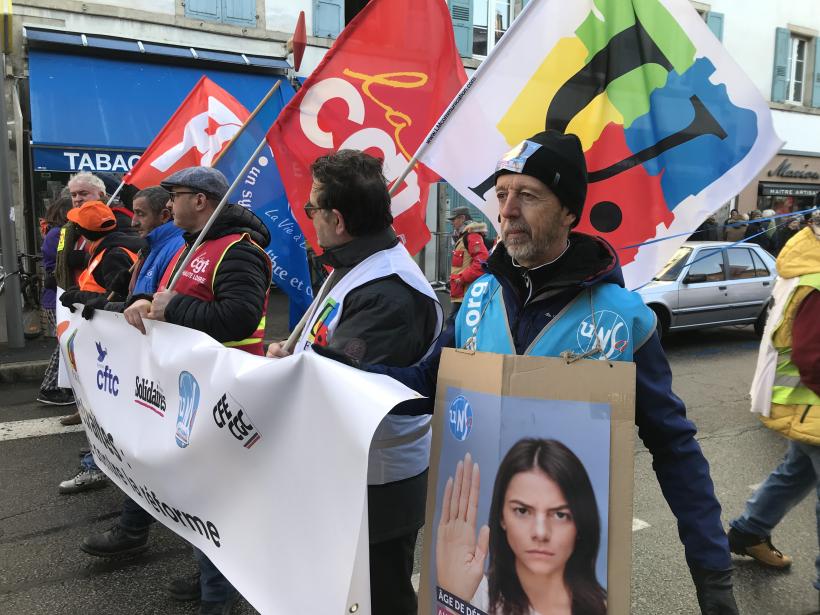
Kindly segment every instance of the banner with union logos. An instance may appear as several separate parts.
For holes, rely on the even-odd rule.
[[[294,214],[313,247],[317,248],[315,232],[301,207],[308,201],[312,182],[310,165],[317,157],[342,149],[362,150],[384,160],[384,173],[389,183],[397,179],[436,120],[467,78],[455,45],[452,25],[445,0],[372,0],[344,30],[296,95],[282,111],[272,129],[269,138]],[[429,182],[437,178],[418,164],[409,174],[392,198],[393,227],[411,254],[416,254],[429,240],[430,234],[425,222]]]
[[[366,490],[368,452],[373,433],[388,410],[416,394],[389,378],[363,372],[308,353],[274,361],[225,347],[203,333],[170,324],[146,321],[147,336],[126,323],[121,314],[98,311],[90,322],[58,305],[58,334],[63,359],[97,464],[119,487],[159,521],[204,552],[259,613],[268,614],[370,612]]]
[[[584,148],[589,174],[588,193],[578,231],[602,236],[617,249],[629,289],[642,285],[653,277],[686,238],[657,241],[681,233],[688,234],[708,216],[741,191],[781,147],[767,103],[687,0],[531,0],[428,136],[420,160],[443,177],[495,224],[499,217],[493,178],[496,162],[521,141],[547,128],[578,135]]]

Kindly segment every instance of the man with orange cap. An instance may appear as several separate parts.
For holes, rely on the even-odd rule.
[[[100,201],[90,201],[77,208],[70,210],[67,215],[69,221],[75,223],[80,234],[87,239],[90,256],[89,263],[78,277],[78,286],[67,290],[60,297],[60,302],[74,312],[76,304],[90,305],[110,299],[123,301],[125,296],[117,285],[135,262],[139,251],[143,246],[143,242],[139,237],[117,231],[116,218],[110,208]],[[105,486],[105,476],[96,466],[89,452],[83,458],[80,471],[72,478],[61,483],[59,487],[61,493],[68,494]],[[63,425],[80,424],[79,412],[60,419]]]

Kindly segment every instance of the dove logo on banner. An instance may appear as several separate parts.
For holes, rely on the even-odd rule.
[[[155,158],[150,164],[160,171],[165,172],[173,166],[194,147],[201,154],[200,165],[210,166],[214,158],[221,150],[223,145],[230,140],[239,130],[243,123],[232,111],[213,96],[208,96],[208,110],[195,116],[188,121],[183,130],[182,140]]]

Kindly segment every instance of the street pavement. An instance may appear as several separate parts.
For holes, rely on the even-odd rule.
[[[196,603],[176,603],[165,594],[164,586],[170,578],[195,572],[195,565],[186,544],[163,526],[153,527],[149,552],[137,558],[111,561],[90,557],[77,547],[88,533],[108,529],[119,513],[121,496],[116,487],[70,496],[58,494],[57,483],[72,476],[78,465],[78,450],[86,444],[84,434],[54,426],[60,410],[35,403],[36,383],[0,384],[0,595],[1,615],[68,614],[196,614]],[[752,489],[776,466],[785,449],[786,440],[760,426],[748,410],[747,392],[752,375],[758,343],[749,326],[673,335],[665,341],[675,379],[675,388],[699,429],[698,438],[711,465],[717,492],[724,509],[724,523],[740,512]],[[636,615],[689,614],[698,612],[693,588],[678,537],[674,518],[666,505],[651,467],[651,457],[636,436],[632,569],[632,613]],[[774,535],[775,545],[796,558],[791,570],[782,572],[763,569],[748,559],[736,558],[735,593],[742,613],[752,615],[817,613],[818,592],[813,589],[814,558],[818,550],[812,495],[790,512]],[[19,430],[17,420],[45,419],[38,428],[55,434],[12,439]],[[244,602],[234,613],[256,612]]]

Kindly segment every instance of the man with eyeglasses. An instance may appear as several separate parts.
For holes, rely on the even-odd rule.
[[[318,347],[327,347],[353,359],[405,367],[416,363],[427,354],[442,324],[442,311],[431,286],[394,234],[387,183],[382,171],[382,161],[358,151],[346,150],[318,158],[312,165],[313,184],[305,212],[312,221],[324,263],[334,269],[309,310],[307,321],[293,352],[309,352]],[[371,444],[368,471],[369,550],[372,612],[378,614],[409,615],[417,613],[416,596],[411,582],[414,549],[419,528],[423,525],[430,443],[429,417],[388,417],[379,426]],[[291,354],[282,343],[273,343],[268,350],[268,356],[278,358]]]
[[[221,171],[208,167],[189,167],[173,174],[160,184],[168,191],[175,224],[183,229],[184,244],[170,261],[161,278],[158,293],[132,297],[133,303],[123,312],[127,321],[145,334],[144,319],[164,321],[204,332],[225,345],[258,355],[264,355],[262,340],[273,265],[264,250],[270,241],[270,235],[262,221],[249,210],[237,205],[226,205],[215,220],[190,261],[186,266],[173,290],[166,289],[230,186]],[[200,570],[194,577],[175,579],[168,585],[171,596],[179,600],[202,599],[199,613],[203,615],[228,614],[238,598],[237,591],[201,551],[194,549]],[[147,540],[147,528],[144,536],[135,536],[135,543]]]

